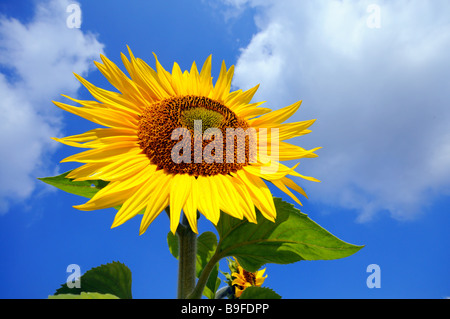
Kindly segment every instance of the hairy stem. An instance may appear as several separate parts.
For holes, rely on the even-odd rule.
[[[179,241],[179,258],[178,281],[178,286],[177,299],[186,299],[194,289],[196,281],[196,263],[197,241],[197,234],[192,231],[186,218],[183,215],[183,220],[177,229],[177,233]]]
[[[205,266],[197,282],[197,284],[190,295],[188,295],[187,299],[201,299],[203,292],[204,289],[211,273],[217,262],[219,262],[220,258],[216,251],[216,252],[211,258]]]

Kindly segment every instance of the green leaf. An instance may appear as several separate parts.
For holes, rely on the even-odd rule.
[[[167,240],[170,252],[177,260],[179,256],[179,245],[178,236],[173,234],[171,231],[168,233]]]
[[[198,237],[197,242],[197,264],[196,268],[197,272],[197,278],[199,278],[203,270],[208,262],[214,254],[217,246],[217,238],[215,234],[211,232],[204,232]],[[216,292],[220,285],[221,281],[218,277],[219,269],[219,264],[217,263],[211,272],[205,287],[203,293],[206,297],[210,299],[214,299]]]
[[[363,246],[358,246],[347,243],[339,239],[310,219],[307,215],[302,213],[291,204],[278,198],[274,198],[277,215],[276,222],[271,222],[265,218],[257,211],[257,225],[244,220],[240,220],[223,213],[216,227],[220,237],[218,252],[220,258],[231,256],[236,257],[243,268],[251,272],[255,272],[267,263],[285,264],[305,260],[329,260],[347,257],[359,251]]]
[[[127,266],[119,262],[113,262],[90,269],[85,274],[80,277],[80,288],[69,288],[66,283],[56,291],[55,295],[68,294],[72,294],[79,295],[84,292],[92,292],[104,294],[110,294],[122,299],[132,299],[131,287],[132,281],[131,276],[131,272]]]
[[[119,299],[118,297],[111,294],[92,293],[88,292],[81,292],[81,294],[67,294],[51,295],[47,298],[50,299]]]
[[[74,181],[66,177],[71,171],[69,171],[60,175],[51,177],[37,178],[46,183],[62,190],[69,193],[81,196],[88,198],[92,198],[99,190],[106,186],[109,182],[101,180],[78,181]]]
[[[197,239],[196,273],[197,278],[199,278],[204,268],[213,255],[216,249],[217,245],[217,239],[215,234],[211,232],[203,232]],[[219,269],[219,264],[217,263],[211,272],[204,290],[203,293],[206,297],[210,299],[214,299],[216,292],[220,285],[221,281],[218,277]],[[167,238],[169,249],[171,253],[174,257],[178,259],[179,253],[179,246],[178,237],[171,232],[169,232]]]
[[[259,287],[253,286],[251,287],[247,287],[243,292],[239,298],[240,299],[281,299],[281,296],[276,293],[271,289],[266,287]]]
[[[98,180],[78,181],[65,177],[72,171],[69,171],[57,176],[51,177],[37,178],[46,183],[64,191],[71,194],[82,196],[88,198],[92,198],[97,192],[103,188],[108,185],[109,181]],[[117,211],[120,209],[122,205],[118,205],[114,207]],[[142,214],[146,211],[143,209],[137,214]]]

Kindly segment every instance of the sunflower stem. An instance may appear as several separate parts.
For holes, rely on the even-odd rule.
[[[201,299],[203,292],[204,289],[211,273],[217,262],[219,262],[220,258],[216,251],[216,252],[211,258],[205,266],[197,282],[197,284],[190,295],[187,296],[187,299]]]
[[[178,290],[177,295],[178,299],[186,299],[194,289],[196,281],[196,263],[197,241],[197,234],[193,232],[185,216],[183,215],[182,223],[178,226],[177,231],[179,242],[179,258],[178,281]]]

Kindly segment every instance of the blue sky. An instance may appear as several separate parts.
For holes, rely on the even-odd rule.
[[[0,298],[45,298],[67,280],[67,265],[78,264],[83,272],[101,264],[116,261],[124,262],[133,272],[133,297],[138,298],[175,298],[177,263],[167,249],[168,218],[162,213],[143,236],[138,236],[139,218],[132,219],[118,228],[110,229],[115,211],[80,212],[71,207],[85,200],[36,182],[37,177],[56,175],[77,166],[59,161],[77,150],[53,142],[49,137],[77,134],[95,127],[92,123],[58,110],[51,102],[64,94],[84,99],[91,99],[86,90],[80,87],[71,72],[77,72],[99,87],[111,88],[93,64],[101,52],[122,68],[120,54],[129,45],[136,56],[153,65],[153,51],[168,70],[176,60],[184,71],[195,61],[200,65],[209,54],[213,55],[213,76],[217,77],[222,60],[236,67],[233,87],[245,89],[261,84],[254,101],[267,100],[266,106],[275,110],[301,99],[303,103],[294,120],[317,118],[312,133],[293,141],[306,148],[320,146],[319,158],[302,160],[298,172],[319,178],[323,182],[302,184],[309,196],[302,209],[316,222],[343,240],[366,247],[353,256],[341,260],[300,262],[288,265],[267,265],[266,284],[285,298],[446,298],[450,296],[449,222],[450,188],[450,128],[449,94],[450,4],[446,1],[294,1],[251,0],[155,1],[79,1],[82,12],[81,28],[68,28],[66,24],[68,1],[22,1],[4,0],[0,4],[0,108],[2,112],[0,174]],[[366,284],[369,264],[378,264],[381,270],[381,287],[369,289]],[[211,225],[203,219],[199,231],[212,230]],[[275,196],[291,200],[273,189]],[[375,11],[367,10],[374,3]]]

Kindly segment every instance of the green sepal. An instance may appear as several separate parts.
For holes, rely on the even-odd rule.
[[[68,193],[81,196],[87,198],[91,198],[100,190],[108,185],[109,183],[108,181],[98,180],[76,181],[66,177],[72,171],[69,171],[62,174],[56,176],[50,177],[38,178],[39,180],[55,187]],[[112,207],[119,211],[122,205],[119,205]],[[142,214],[146,211],[143,209],[137,214]]]
[[[38,178],[39,180],[55,187],[69,193],[81,196],[88,198],[92,198],[99,190],[106,186],[109,182],[101,180],[75,181],[72,179],[65,177],[72,171],[69,171],[62,174],[56,176],[50,177]]]

